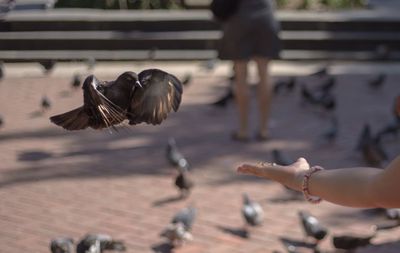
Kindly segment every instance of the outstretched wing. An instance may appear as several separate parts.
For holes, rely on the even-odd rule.
[[[161,70],[155,69],[143,70],[138,76],[141,87],[136,86],[131,99],[131,104],[127,116],[131,125],[143,122],[155,125],[160,124],[172,110],[177,111],[181,102],[182,92],[182,85],[178,78]]]
[[[82,106],[71,111],[61,114],[50,117],[51,122],[62,127],[67,130],[79,130],[87,128],[89,125],[89,119],[88,115],[87,115],[84,110]]]

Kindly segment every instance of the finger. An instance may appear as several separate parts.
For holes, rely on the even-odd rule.
[[[263,170],[260,167],[248,164],[243,164],[237,168],[237,171],[240,173],[247,174],[251,174],[258,175]]]

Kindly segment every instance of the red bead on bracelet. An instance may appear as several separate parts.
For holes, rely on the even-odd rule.
[[[316,172],[323,170],[323,168],[319,166],[313,166],[306,172],[303,178],[302,187],[302,191],[304,196],[307,201],[311,203],[316,204],[320,203],[323,200],[319,197],[310,195],[309,189],[308,184],[309,186],[309,179],[312,177],[310,176]]]

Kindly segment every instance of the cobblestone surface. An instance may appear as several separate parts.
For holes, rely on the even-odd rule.
[[[107,233],[127,243],[127,252],[236,253],[286,252],[280,239],[303,241],[304,237],[297,215],[298,210],[308,210],[330,229],[330,233],[321,243],[320,248],[326,252],[335,252],[331,241],[332,235],[350,233],[367,234],[370,225],[388,222],[381,212],[352,208],[347,208],[324,202],[316,206],[300,201],[284,201],[288,194],[282,186],[255,178],[236,174],[234,169],[242,162],[253,162],[271,159],[271,150],[278,148],[294,159],[303,155],[313,164],[320,164],[329,169],[346,166],[365,166],[362,158],[354,149],[358,134],[365,122],[369,122],[375,132],[391,120],[391,107],[394,96],[399,94],[399,75],[390,74],[382,89],[372,90],[365,83],[374,73],[374,68],[367,69],[368,74],[349,73],[337,75],[337,86],[334,91],[338,100],[337,114],[340,126],[339,136],[336,142],[330,144],[321,139],[321,134],[328,125],[326,114],[300,104],[299,88],[292,93],[278,95],[274,98],[270,126],[272,137],[268,142],[237,143],[229,139],[230,133],[235,127],[235,111],[232,103],[226,108],[215,108],[208,105],[222,94],[227,84],[219,71],[208,72],[195,65],[179,66],[176,74],[181,78],[188,69],[193,73],[193,82],[185,88],[183,102],[178,113],[172,115],[160,126],[141,125],[121,128],[118,133],[91,130],[67,132],[49,123],[48,116],[74,108],[82,103],[82,92],[69,89],[73,70],[66,65],[61,75],[60,69],[46,76],[34,67],[21,64],[7,68],[9,74],[0,84],[0,112],[5,122],[0,134],[0,252],[9,253],[32,252],[49,252],[49,243],[52,238],[69,235],[77,241],[87,233]],[[193,230],[194,241],[176,249],[170,250],[159,235],[176,211],[193,203],[199,211]],[[178,192],[173,186],[175,171],[165,159],[165,146],[170,136],[174,136],[180,148],[192,165],[192,176],[197,185],[187,200],[177,200]],[[251,229],[248,240],[234,234],[244,226],[240,211],[243,191],[260,202],[266,213],[263,226]],[[371,245],[356,252],[400,252],[400,229],[379,232]],[[107,71],[96,69],[95,73],[101,79],[112,80],[127,67],[103,66]],[[389,137],[383,141],[390,158],[400,153],[399,138]],[[52,102],[51,110],[42,113],[39,106],[41,97],[45,93]],[[303,76],[298,79],[312,85],[320,82],[318,78]],[[253,132],[256,127],[256,108],[254,103],[251,114]],[[129,69],[140,70],[147,65],[131,64]],[[173,65],[163,65],[159,68],[176,70]],[[299,248],[297,252],[313,252],[306,248]]]

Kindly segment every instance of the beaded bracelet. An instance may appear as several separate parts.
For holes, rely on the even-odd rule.
[[[303,178],[302,187],[302,191],[304,196],[307,201],[313,204],[317,204],[321,202],[323,200],[319,197],[310,195],[309,189],[308,184],[309,186],[309,180],[311,177],[311,175],[319,171],[323,170],[323,168],[319,166],[313,166],[306,172]]]

